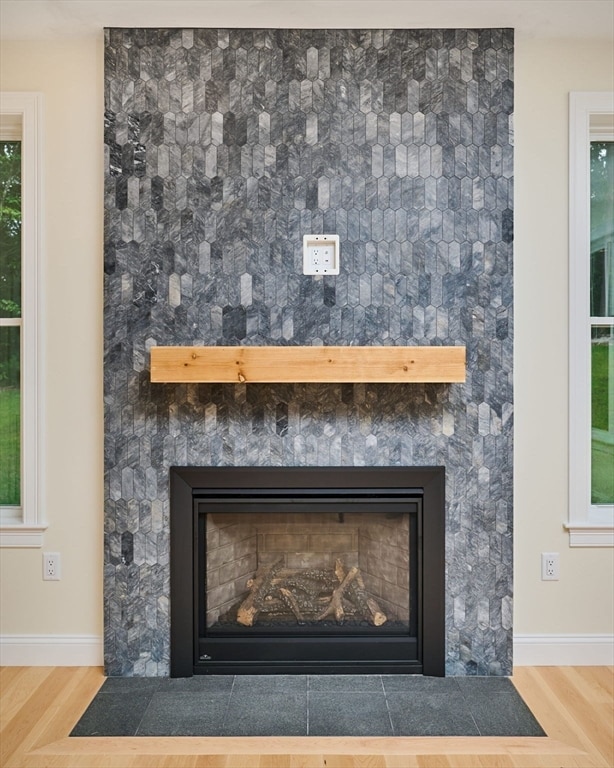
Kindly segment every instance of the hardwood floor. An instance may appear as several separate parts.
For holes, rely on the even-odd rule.
[[[105,680],[99,668],[7,667],[0,669],[0,767],[5,768],[613,768],[614,762],[614,667],[519,667],[512,680],[549,736],[545,738],[475,737],[435,738],[302,738],[288,737],[212,738],[176,737],[154,738],[68,738],[70,731]]]

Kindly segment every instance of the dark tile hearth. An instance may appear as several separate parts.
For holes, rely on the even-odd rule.
[[[222,675],[185,678],[108,678],[72,732],[71,736],[445,736],[545,736],[544,732],[508,678],[497,677],[435,678],[406,675],[321,675],[226,676]]]

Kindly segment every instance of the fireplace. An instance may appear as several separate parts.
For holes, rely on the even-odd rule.
[[[117,676],[167,676],[170,670],[169,470],[174,466],[387,467],[446,466],[445,658],[447,675],[510,675],[513,668],[513,372],[513,90],[514,32],[510,29],[105,29],[105,204],[104,271],[105,535],[104,602],[106,674]],[[172,345],[250,348],[466,346],[468,375],[465,384],[302,383],[152,384],[150,349]],[[423,667],[442,634],[429,592],[434,570],[443,573],[443,550],[429,554],[430,479],[402,480],[423,491],[424,561],[418,635]],[[342,260],[340,276],[303,276],[300,258],[303,233],[331,232],[340,235]],[[190,675],[194,667],[193,561],[189,560],[188,593],[173,596],[173,614],[187,602],[185,617],[173,618],[173,637],[179,631],[188,641],[174,641],[174,669]],[[190,527],[193,501],[190,473],[178,471],[173,485],[184,486]],[[204,489],[217,481],[196,479],[193,487]],[[191,552],[192,529],[188,526],[186,552]]]
[[[212,468],[178,467],[171,468],[171,675],[258,673],[405,673],[444,675],[444,471],[443,467]]]

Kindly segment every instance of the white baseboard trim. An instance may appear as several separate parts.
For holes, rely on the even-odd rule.
[[[514,635],[514,666],[605,666],[614,664],[614,635],[599,634],[571,635],[537,634],[533,635]]]
[[[103,637],[88,635],[0,635],[0,666],[103,666]],[[597,634],[589,635],[574,635],[533,634],[514,636],[514,666],[559,666],[614,665],[614,635]]]
[[[0,666],[101,666],[103,662],[103,640],[101,636],[85,635],[0,635]]]

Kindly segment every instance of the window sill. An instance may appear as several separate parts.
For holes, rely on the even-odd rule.
[[[564,527],[569,533],[569,543],[570,547],[614,547],[614,525],[602,523],[570,523],[564,523]]]
[[[43,546],[44,532],[48,526],[41,525],[13,524],[15,525],[0,525],[0,548],[4,547],[23,548],[39,548]]]

